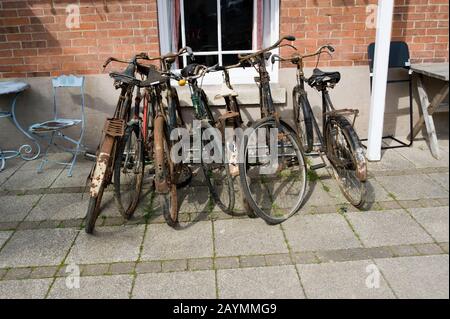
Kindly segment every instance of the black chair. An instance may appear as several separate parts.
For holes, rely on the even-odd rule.
[[[412,82],[412,72],[410,69],[410,56],[409,49],[407,43],[399,41],[394,41],[390,43],[389,69],[398,69],[402,68],[408,70],[408,78],[404,79],[394,80],[389,80],[388,78],[387,84],[400,83],[408,83],[409,89],[409,97],[410,119],[410,136],[413,131],[413,105]],[[371,43],[368,48],[368,53],[370,73],[371,90],[372,92],[373,74],[375,50],[375,43]],[[413,145],[413,141],[404,142],[391,135],[387,136],[384,136],[383,139],[389,139],[393,140],[400,145],[388,146],[382,147],[382,149],[389,149],[406,147],[410,147]]]

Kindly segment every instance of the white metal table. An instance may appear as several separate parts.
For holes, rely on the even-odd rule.
[[[18,150],[2,150],[0,147],[0,172],[4,169],[6,164],[6,160],[11,158],[20,157],[24,160],[30,161],[35,159],[39,157],[40,153],[40,146],[38,142],[21,127],[17,120],[16,113],[16,106],[19,95],[30,87],[29,84],[22,82],[0,82],[0,95],[14,95],[12,100],[9,111],[0,111],[0,118],[10,118],[18,130],[28,138],[30,139],[35,146],[35,151],[33,154],[33,147],[29,144],[25,144],[19,147]]]
[[[449,63],[427,63],[425,64],[417,64],[411,66],[411,70],[417,74],[418,74],[417,82],[417,86],[420,100],[419,103],[422,110],[422,115],[418,123],[414,127],[412,135],[410,139],[414,139],[420,132],[425,124],[427,132],[431,153],[435,158],[439,159],[440,153],[437,136],[433,119],[433,115],[435,112],[443,110],[448,111],[448,104],[444,104],[443,102],[449,93]],[[431,100],[423,84],[423,78],[425,77],[433,78],[440,80],[442,84],[442,88]]]

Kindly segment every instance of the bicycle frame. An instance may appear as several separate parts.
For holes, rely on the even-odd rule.
[[[303,70],[303,65],[299,63],[297,73],[297,80],[298,84],[297,87],[300,93],[299,98],[303,96],[307,107],[312,117],[313,126],[319,140],[320,146],[320,151],[326,153],[327,149],[327,143],[326,136],[321,132],[319,127],[318,122],[312,110],[305,87],[305,78]],[[320,91],[321,91],[322,101],[322,129],[325,130],[326,125],[332,115],[341,114],[348,114],[352,113],[355,117],[354,122],[358,113],[357,111],[348,109],[336,110],[331,100],[327,87],[323,87]]]
[[[197,79],[189,80],[189,87],[195,115],[196,119],[201,120],[208,120],[210,124],[214,126],[216,122],[209,108],[209,105],[205,105],[202,95],[203,95],[203,90],[199,87]]]

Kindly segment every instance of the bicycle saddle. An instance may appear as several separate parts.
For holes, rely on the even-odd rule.
[[[181,70],[181,73],[182,77],[187,78],[189,77],[198,75],[200,71],[203,67],[201,65],[194,63],[187,65],[186,67]]]
[[[338,72],[325,72],[315,68],[312,75],[308,80],[308,84],[312,87],[321,88],[319,87],[328,86],[333,86],[340,82],[341,76],[342,75]]]
[[[121,72],[111,72],[110,75],[115,81],[118,81],[127,84],[137,83],[141,81],[138,80],[134,77],[136,69],[136,66],[133,64],[129,64],[125,71]]]
[[[148,87],[166,82],[167,78],[161,75],[162,74],[155,69],[151,68],[150,68],[146,79],[140,83],[139,87]]]

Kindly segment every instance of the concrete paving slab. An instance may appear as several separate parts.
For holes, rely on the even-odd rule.
[[[50,160],[44,167],[44,173],[46,169],[47,170],[60,170],[64,168],[64,166],[51,161],[53,161],[66,162],[71,160],[72,156],[70,153],[58,152],[56,153],[49,153],[49,160]],[[42,161],[40,157],[39,159],[32,161],[25,162],[25,163],[21,168],[21,170],[36,171],[41,164]]]
[[[410,169],[414,169],[415,165],[410,161],[395,150],[391,149],[392,150],[387,150],[383,152],[381,161],[377,162],[368,162],[368,171],[396,171]]]
[[[209,211],[209,191],[208,187],[191,187],[193,186],[180,189],[178,198],[180,207],[180,213],[194,213],[205,212]],[[155,211],[162,213],[158,199],[155,202]]]
[[[213,257],[213,241],[212,226],[211,222],[197,222],[184,229],[176,230],[165,224],[154,224],[148,225],[147,232],[145,237],[141,260],[158,260],[179,259],[192,258]]]
[[[226,299],[245,299],[249,298],[254,299],[299,299],[304,298],[304,294],[302,290],[300,282],[294,266],[283,266],[237,269],[219,270],[217,274],[218,289],[219,293],[219,298]]]
[[[82,194],[76,193],[78,194],[48,194],[44,195],[37,205],[32,209],[31,213],[27,216],[26,220],[29,221],[56,220],[64,220],[84,218],[86,215],[89,198],[86,193],[82,198]]]
[[[393,194],[396,199],[401,200],[413,200],[435,198],[444,198],[449,196],[449,193],[441,186],[425,174],[419,174],[415,175],[389,176],[380,176],[376,177],[377,181],[390,193]]]
[[[6,165],[3,171],[0,172],[0,186],[17,171],[24,163],[22,160],[16,159],[11,159],[6,161]]]
[[[254,220],[236,219],[238,220],[221,220],[214,222],[215,246],[217,256],[230,256],[253,255],[268,254],[289,253],[280,226],[269,226],[260,219]]]
[[[366,281],[370,273],[370,268],[367,268],[374,263],[370,261],[350,261],[346,262],[319,264],[297,265],[301,280],[308,298],[317,299],[387,299],[395,297],[384,279],[380,275],[379,288],[368,288]]]
[[[1,248],[11,235],[14,232],[10,231],[0,231],[0,248]]]
[[[393,199],[380,183],[375,179],[369,179],[367,182],[367,201],[370,202],[383,202],[392,201]]]
[[[392,201],[392,198],[388,194],[385,189],[381,186],[379,182],[372,178],[367,181],[367,202],[375,202]],[[334,198],[336,204],[345,204],[349,202],[342,193],[337,182],[333,179],[329,179],[324,181],[323,182],[323,188],[328,191],[329,195]]]
[[[197,271],[193,272],[164,273],[152,274],[145,274],[137,276],[132,294],[132,298],[137,299],[211,299],[216,298],[215,277],[214,271]]]
[[[66,281],[67,278],[60,278],[56,280],[47,298],[54,299],[128,299],[131,291],[133,277],[130,275],[116,275],[114,276],[80,277],[80,288],[68,288]]]
[[[294,217],[284,223],[282,227],[284,228],[288,242],[292,249],[297,252],[304,251],[331,250],[336,249],[354,248],[362,246],[343,217],[336,213],[334,214],[309,215]]]
[[[435,239],[439,242],[449,242],[449,206],[445,207],[419,208],[414,208],[408,209],[414,217],[431,235]]]
[[[33,206],[37,203],[41,196],[42,195],[26,195],[22,196],[4,196],[0,197],[0,222],[5,222],[22,221],[27,215],[30,211]]]
[[[413,147],[409,148],[402,148],[394,150],[406,158],[415,165],[416,168],[441,167],[449,167],[449,159],[448,154],[442,154],[441,158],[438,160],[433,157],[429,148],[429,147],[425,141],[416,141]]]
[[[445,299],[449,299],[449,259],[448,255],[440,255],[436,256],[405,257],[390,259],[379,259],[375,260],[380,269],[390,284],[390,285],[399,298],[424,299],[435,299],[433,298]]]
[[[35,279],[33,280],[24,280],[4,281],[0,281],[0,299],[43,299],[45,296],[51,284],[53,279]]]
[[[103,227],[96,228],[95,235],[89,235],[81,231],[67,258],[67,263],[84,264],[103,263],[136,261],[138,257],[140,247],[145,228],[144,224],[137,226]]]
[[[108,191],[104,192],[101,204],[101,214],[99,219],[103,217],[121,217],[120,212],[119,212],[115,203],[114,194],[114,189],[112,185],[110,185],[107,189],[107,190]]]
[[[430,243],[434,240],[404,211],[398,209],[393,211],[372,212],[358,213],[351,213],[345,214],[350,221],[361,240],[366,247],[376,247],[422,243]]]
[[[39,229],[37,230],[28,230],[15,232],[12,237],[0,252],[0,268],[11,267],[44,266],[58,265],[62,262],[78,231],[70,229]]]
[[[449,173],[435,173],[431,174],[428,174],[428,176],[438,183],[440,185],[446,190],[449,191]]]
[[[87,179],[94,163],[92,162],[87,162],[83,163],[77,163],[74,168],[72,177],[67,176],[68,170],[64,171],[55,181],[51,187],[52,188],[80,187],[85,187],[87,183]]]
[[[20,169],[0,187],[9,190],[22,190],[41,189],[50,187],[59,175],[61,173],[62,169],[47,170],[40,174],[35,170],[24,170]]]
[[[316,183],[311,189],[310,196],[306,198],[305,207],[318,206],[333,206],[341,202],[335,196],[331,196],[340,191],[336,183],[332,179],[328,179]],[[325,191],[322,183],[328,187],[329,192]]]

